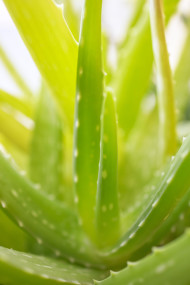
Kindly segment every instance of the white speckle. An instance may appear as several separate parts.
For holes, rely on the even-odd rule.
[[[49,228],[52,230],[55,230],[55,226],[53,224],[49,224]]]
[[[156,189],[155,185],[152,185],[151,188],[151,190],[155,190]]]
[[[54,268],[53,267],[46,265],[42,265],[42,267],[50,269]]]
[[[19,227],[23,228],[24,226],[23,222],[19,220],[17,221],[19,226]]]
[[[182,141],[184,142],[186,139],[186,137],[183,137]]]
[[[102,173],[102,178],[105,179],[107,178],[107,171],[105,169]]]
[[[79,92],[77,96],[77,101],[79,102],[81,100],[81,96]]]
[[[1,201],[1,205],[3,209],[4,208],[5,209],[7,205],[6,204],[4,201]]]
[[[78,176],[76,174],[74,177],[74,182],[77,183],[78,181]]]
[[[135,236],[136,232],[132,232],[134,233],[130,234],[129,239],[131,239]]]
[[[176,156],[172,156],[171,159],[173,161],[175,157]]]
[[[82,226],[83,224],[83,223],[82,219],[79,219],[79,225]]]
[[[69,261],[72,263],[76,262],[75,261],[75,259],[71,257],[70,256]]]
[[[143,226],[145,222],[145,219],[141,221],[138,226],[139,228]]]
[[[26,171],[22,170],[21,169],[20,173],[23,177],[24,176],[26,175]]]
[[[159,199],[157,199],[152,205],[153,209],[154,208],[158,205]]]
[[[168,179],[167,182],[167,184],[170,184],[172,181],[174,177],[172,174]]]
[[[83,73],[83,68],[81,66],[79,70],[79,75],[82,75]]]
[[[18,196],[18,192],[17,194],[16,190],[12,189],[11,192],[13,196],[17,198]]]
[[[37,212],[33,211],[31,213],[33,217],[38,217],[38,216]]]
[[[49,276],[46,274],[41,274],[41,277],[47,279],[49,279]]]
[[[184,151],[181,155],[182,159],[186,158],[189,152],[187,149],[186,151]]]
[[[174,233],[176,230],[176,226],[174,226],[171,228],[171,232]]]
[[[182,214],[184,213],[180,214],[180,218],[179,216],[180,220],[184,220],[184,214]]]
[[[55,254],[57,257],[61,256],[61,252],[57,250],[56,249]]]
[[[80,120],[76,120],[75,126],[77,127],[75,128],[78,128],[80,124],[79,121]]]
[[[163,172],[161,172],[161,176],[164,176],[166,174]]]
[[[48,221],[44,219],[43,218],[42,223],[45,225],[49,224],[48,223]]]
[[[159,274],[165,271],[166,270],[166,266],[165,265],[161,265],[157,267],[155,271],[155,273]]]
[[[42,189],[41,188],[41,185],[39,184],[35,184],[35,188],[38,190]]]
[[[24,271],[28,273],[29,274],[34,274],[34,271],[32,269],[28,268],[24,268]]]
[[[78,157],[78,150],[76,148],[74,152],[74,157]]]
[[[62,278],[56,278],[57,281],[65,283],[68,281]]]
[[[107,208],[104,204],[102,207],[102,212],[106,212],[107,210]]]
[[[109,210],[112,210],[113,208],[113,204],[111,204],[113,203],[109,204]]]
[[[74,199],[74,202],[77,204],[79,200],[77,194]]]
[[[36,240],[38,244],[42,244],[43,243],[42,239],[38,238],[36,238]]]
[[[124,247],[125,246],[127,242],[125,241],[123,241],[120,246],[120,247]]]
[[[24,253],[22,255],[28,258],[31,258],[32,260],[32,256]]]

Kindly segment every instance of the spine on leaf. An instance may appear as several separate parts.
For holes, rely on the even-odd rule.
[[[101,138],[100,155],[100,159],[98,181],[98,185],[96,207],[96,221],[97,239],[100,246],[110,245],[116,241],[119,236],[120,220],[118,200],[117,185],[118,162],[117,151],[117,133],[116,116],[114,103],[112,93],[108,92],[104,102],[102,119],[101,126]]]
[[[98,167],[100,152],[100,119],[103,95],[103,76],[102,67],[101,44],[101,14],[102,0],[86,0],[84,5],[81,34],[80,37],[78,63],[77,86],[76,101],[74,135],[74,177],[75,201],[78,205],[81,222],[85,230],[92,236],[94,236],[94,210],[96,197],[98,173]]]
[[[158,93],[159,113],[160,127],[161,145],[163,156],[163,158],[169,155],[173,155],[176,150],[176,119],[174,99],[174,95],[172,77],[169,60],[168,53],[165,36],[164,27],[164,21],[162,5],[162,0],[150,0],[150,19],[152,35],[153,50],[157,73]]]

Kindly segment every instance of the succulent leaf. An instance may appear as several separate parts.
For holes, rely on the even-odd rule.
[[[189,269],[189,262],[190,249],[189,245],[190,241],[190,234],[189,229],[182,237],[177,240],[166,246],[161,248],[153,249],[153,253],[145,258],[131,265],[130,262],[127,268],[110,276],[109,278],[99,283],[101,285],[113,285],[117,284],[122,285],[131,284],[144,284],[149,285],[156,284],[154,285],[164,284],[167,280],[167,284],[174,284],[179,285],[179,281],[181,285],[189,284],[190,280],[190,275],[187,273]]]
[[[18,226],[26,231],[35,238],[38,243],[46,245],[51,249],[53,249],[55,255],[65,257],[73,262],[77,262],[85,264],[93,264],[98,267],[105,267],[95,253],[92,247],[83,233],[78,223],[78,220],[75,213],[65,205],[52,200],[51,197],[46,196],[43,192],[38,190],[38,185],[34,186],[13,167],[3,154],[0,154],[0,171],[1,175],[0,180],[0,198],[2,207],[18,225]]]
[[[7,110],[5,110],[2,108],[0,108],[0,122],[1,120],[0,129],[1,133],[2,133],[11,141],[18,147],[24,151],[27,152],[29,147],[30,140],[30,136],[31,134],[29,128],[28,128],[18,121],[18,119],[12,114]]]
[[[10,249],[0,247],[0,282],[4,284],[13,284],[17,285],[22,284],[29,284],[42,285],[49,284],[54,285],[58,284],[77,285],[88,285],[93,284],[93,279],[101,280],[108,276],[108,273],[103,271],[98,271],[90,269],[86,269],[66,262],[48,258],[40,256],[33,255],[29,253],[20,252]]]
[[[142,99],[144,95],[148,89],[152,70],[153,58],[153,54],[151,44],[151,40],[150,25],[148,9],[145,4],[145,8],[142,13],[136,24],[134,29],[131,30],[124,46],[121,51],[120,56],[117,74],[113,84],[114,84],[117,100],[117,106],[119,126],[123,129],[125,136],[128,136],[136,121]],[[168,0],[165,0],[164,3],[166,19],[167,22],[175,11],[179,0],[172,1]],[[126,110],[126,105],[127,107],[127,113]]]
[[[24,98],[23,97],[19,98],[5,91],[0,89],[0,104],[3,106],[8,106],[14,109],[15,111],[19,111],[20,112],[26,116],[30,118],[32,117],[33,113],[33,107],[31,99],[30,101],[29,101]]]
[[[36,112],[35,121],[35,125],[32,138],[30,156],[30,177],[33,182],[39,184],[47,193],[52,195],[52,197],[57,198],[61,198],[62,194],[62,189],[61,185],[62,181],[62,160],[63,152],[62,150],[63,146],[62,129],[62,125],[57,106],[54,101],[49,92],[48,88],[44,88],[44,90],[42,90]]]
[[[152,37],[153,50],[157,71],[157,81],[159,110],[160,134],[161,138],[160,143],[162,151],[163,158],[169,155],[172,156],[176,151],[177,146],[176,129],[176,122],[175,109],[174,94],[172,77],[167,48],[166,43],[164,27],[164,21],[162,7],[162,1],[150,0],[150,18]]]
[[[96,208],[96,224],[97,236],[98,242],[100,246],[108,246],[114,243],[118,239],[120,232],[120,217],[118,201],[118,187],[117,183],[118,169],[117,146],[117,127],[116,120],[115,105],[113,100],[112,93],[108,91],[105,98],[103,107],[101,127],[101,135],[100,158],[99,170],[98,183],[97,195]]]
[[[153,197],[150,197],[149,201],[147,201],[146,207],[135,221],[130,228],[119,242],[109,251],[103,255],[111,267],[112,261],[114,267],[126,260],[130,259],[131,255],[145,244],[151,237],[169,215],[189,189],[190,185],[189,177],[190,153],[190,136],[184,142],[174,159],[171,163],[169,169],[166,173],[162,178],[156,189]]]
[[[101,14],[102,0],[95,1],[87,0],[84,3],[79,49],[78,64],[77,86],[76,101],[74,135],[74,177],[75,199],[84,229],[93,237],[94,235],[94,210],[96,198],[98,171],[98,167],[100,152],[100,119],[103,97],[103,77],[101,51]],[[95,34],[97,38],[93,38]]]

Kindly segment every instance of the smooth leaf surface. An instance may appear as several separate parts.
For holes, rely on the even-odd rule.
[[[63,132],[61,119],[58,111],[57,106],[54,101],[51,94],[47,88],[44,88],[41,92],[36,112],[35,119],[35,125],[34,129],[31,143],[30,156],[30,177],[33,182],[41,185],[41,188],[45,190],[49,194],[56,198],[61,198],[63,188],[61,187],[62,181],[63,143],[63,137],[62,132]]]
[[[89,269],[82,268],[78,266],[67,263],[63,261],[59,261],[55,259],[46,258],[42,256],[38,256],[27,253],[19,252],[13,250],[0,247],[0,282],[6,284],[13,284],[18,285],[22,284],[49,285],[59,284],[76,285],[88,285],[93,284],[93,279],[97,279],[100,280],[105,278],[108,274],[107,272],[103,272]]]
[[[102,69],[101,46],[101,16],[102,0],[95,1],[87,0],[84,3],[81,33],[80,38],[78,63],[77,86],[75,116],[74,139],[74,177],[75,199],[84,229],[93,237],[94,235],[94,210],[96,198],[98,171],[98,167],[100,152],[100,120],[103,98],[103,76]]]
[[[132,284],[136,285],[140,284],[153,285],[151,284],[160,285],[160,284],[177,285],[179,284],[184,285],[189,284],[190,280],[190,276],[188,273],[189,269],[190,241],[190,234],[189,229],[186,234],[179,239],[172,243],[162,248],[157,248],[153,249],[153,253],[145,258],[135,263],[129,263],[127,268],[119,272],[112,272],[111,277],[101,282],[97,282],[97,284],[104,285],[113,285],[117,284],[121,285]]]
[[[20,174],[1,153],[0,158],[0,192],[1,206],[11,217],[17,224],[35,238],[39,244],[43,244],[43,243],[53,250],[56,256],[63,256],[71,261],[86,264],[93,264],[98,267],[105,267],[95,253],[93,248],[83,233],[79,225],[77,217],[74,211],[65,205],[52,200],[51,197],[46,196],[43,191],[39,191],[39,187],[32,184]]]

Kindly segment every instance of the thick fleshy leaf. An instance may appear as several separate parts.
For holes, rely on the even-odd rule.
[[[175,96],[177,108],[179,112],[177,115],[181,118],[184,116],[184,111],[187,106],[186,104],[187,104],[190,92],[189,88],[190,72],[190,67],[189,63],[190,59],[190,20],[186,19],[183,19],[183,20],[185,27],[184,27],[186,35],[185,42],[183,47],[182,50],[178,64],[174,73],[174,78],[175,84],[174,86]]]
[[[100,162],[99,167],[98,184],[96,204],[95,212],[96,218],[96,234],[98,243],[101,247],[108,246],[116,242],[119,236],[120,232],[120,217],[118,201],[118,187],[117,183],[118,169],[117,144],[117,127],[116,120],[115,105],[113,100],[112,93],[108,91],[104,102],[102,115],[101,130]]]
[[[33,255],[28,253],[18,252],[14,250],[0,247],[0,282],[4,284],[13,284],[18,285],[22,284],[39,285],[45,285],[49,284],[54,285],[58,284],[75,285],[87,285],[94,284],[93,279],[101,280],[108,276],[107,272],[92,270],[79,267],[80,266],[73,265],[63,261],[59,261],[55,259],[45,258],[47,257]]]
[[[8,106],[12,108],[13,108],[13,110],[21,112],[23,114],[28,117],[32,117],[33,113],[33,105],[31,99],[30,101],[23,97],[20,98],[13,95],[5,91],[0,89],[0,104],[7,107]]]
[[[26,243],[27,237],[26,233],[25,233],[15,225],[11,219],[0,209],[0,226],[1,230],[0,235],[0,242],[1,246],[2,246],[15,249],[15,250],[24,251],[26,250]]]
[[[155,285],[165,284],[172,285],[185,285],[190,283],[189,267],[190,249],[190,234],[189,229],[181,238],[162,248],[154,248],[152,254],[141,260],[137,262],[133,263],[129,263],[127,268],[119,272],[112,272],[109,278],[101,282],[97,282],[97,284],[102,285],[113,285],[117,284],[121,285],[132,284],[138,285],[143,284],[150,285],[154,284]]]
[[[164,16],[162,8],[162,2],[160,1],[150,0],[150,19],[152,39],[153,51],[155,61],[156,65],[157,85],[158,93],[158,103],[159,107],[158,109],[159,115],[160,137],[160,146],[162,153],[163,159],[169,155],[175,154],[177,147],[176,123],[174,95],[173,81],[171,71],[169,60],[168,52],[166,43],[164,21]]]
[[[14,115],[3,109],[0,109],[0,122],[1,120],[0,128],[0,132],[4,133],[2,134],[4,135],[18,147],[24,151],[27,152],[29,147],[31,133],[29,129],[21,123],[18,120]]]
[[[20,33],[39,70],[41,74],[48,84],[58,101],[66,116],[67,120],[72,126],[74,110],[74,99],[76,76],[77,54],[77,45],[63,17],[63,12],[61,8],[56,6],[52,0],[32,0],[34,1],[27,0],[23,2],[22,0],[16,0],[13,2],[9,0],[3,0]]]
[[[31,143],[30,158],[30,177],[33,182],[41,185],[41,188],[49,194],[56,198],[61,197],[62,169],[62,149],[63,145],[62,136],[62,124],[57,107],[47,88],[44,88],[41,93],[36,112],[35,119],[35,125],[34,129]]]
[[[102,0],[95,1],[87,0],[84,2],[83,19],[80,39],[78,65],[77,90],[76,98],[75,121],[74,148],[74,180],[76,200],[81,220],[85,230],[92,236],[94,235],[94,211],[96,196],[98,173],[98,167],[100,152],[100,119],[103,96],[103,78],[101,52],[101,14]]]
[[[129,228],[126,233],[117,244],[116,246],[106,253],[103,254],[107,261],[114,266],[118,266],[118,264],[121,264],[130,259],[130,257],[142,247],[154,234],[163,223],[164,221],[170,214],[175,208],[183,197],[188,191],[190,186],[189,174],[190,160],[190,137],[188,137],[183,144],[173,161],[172,161],[168,170],[164,176],[161,176],[160,181],[158,185],[153,194],[148,197],[146,201],[141,203],[138,214],[138,217],[130,224]]]
[[[145,8],[133,29],[132,28],[130,32],[126,41],[126,45],[122,49],[120,54],[120,58],[118,66],[118,71],[115,77],[114,83],[117,100],[118,120],[119,126],[123,129],[125,137],[129,134],[134,125],[136,121],[142,99],[146,92],[148,88],[150,83],[150,79],[152,71],[153,57],[151,42],[151,36],[150,29],[149,16],[146,6]],[[164,3],[166,19],[167,23],[171,16],[175,11],[179,0],[172,1],[168,0],[165,0]]]
[[[56,202],[39,190],[37,185],[35,186],[28,181],[23,175],[19,173],[1,153],[0,156],[0,198],[2,207],[20,227],[27,231],[30,235],[34,237],[38,243],[46,245],[51,248],[56,256],[63,256],[72,261],[85,264],[92,264],[98,267],[104,267],[100,260],[95,253],[93,248],[81,230],[75,212],[62,203]]]

